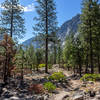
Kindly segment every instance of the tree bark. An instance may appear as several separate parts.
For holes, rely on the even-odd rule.
[[[56,64],[56,47],[54,42],[54,64]]]
[[[100,58],[98,54],[98,70],[100,74]]]
[[[85,73],[88,73],[88,56],[87,54],[86,61],[86,66]]]
[[[10,33],[11,38],[13,35],[13,0],[12,1],[12,7],[11,18],[11,22]]]
[[[46,10],[46,45],[45,58],[45,64],[46,62],[45,67],[45,73],[48,73],[48,9],[47,11],[48,7],[48,3],[47,0],[45,0]]]
[[[92,34],[91,27],[92,29],[91,24],[91,19],[89,20],[90,28],[90,42],[89,40],[90,48],[90,62],[91,70],[91,74],[95,73],[94,72],[93,57],[93,51],[92,40],[93,42],[92,38]],[[91,6],[92,0],[90,0],[89,11],[91,11]]]

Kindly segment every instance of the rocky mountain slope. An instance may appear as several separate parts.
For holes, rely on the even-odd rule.
[[[78,29],[78,25],[80,24],[80,15],[78,14],[70,20],[66,21],[61,27],[58,32],[59,33],[57,33],[60,38],[65,39],[66,35],[69,35],[72,31],[75,35],[76,34]]]
[[[80,14],[78,14],[71,19],[65,22],[60,28],[57,34],[59,38],[63,41],[65,40],[66,36],[67,35],[71,33],[72,32],[75,34],[77,34],[78,26],[80,23]],[[31,38],[29,39],[22,43],[22,44],[26,46],[31,44],[33,39],[35,38]],[[38,46],[38,42],[36,41],[34,41],[33,44],[36,49]]]

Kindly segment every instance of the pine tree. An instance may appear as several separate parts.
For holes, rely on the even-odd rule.
[[[59,38],[57,46],[57,61],[59,65],[59,68],[61,63],[62,57],[62,50],[63,52],[62,48],[61,41]]]
[[[99,34],[100,30],[98,27],[99,27],[98,25],[100,25],[100,24],[98,24],[98,22],[100,23],[99,17],[100,15],[100,10],[98,2],[98,0],[83,0],[83,5],[81,17],[80,32],[83,36],[84,38],[84,51],[85,49],[87,54],[86,55],[90,58],[88,59],[91,69],[91,73],[94,73],[94,57],[95,45],[96,45],[100,46],[98,44],[97,45],[95,41],[97,38],[97,34]]]
[[[42,34],[45,38],[45,64],[46,62],[45,71],[47,74],[48,70],[48,39],[50,34],[56,31],[57,24],[56,19],[56,11],[55,11],[56,9],[55,5],[54,0],[37,0],[38,6],[36,6],[36,9],[38,16],[39,17],[35,18],[37,22],[37,23],[34,28],[34,30],[36,33],[37,34]]]
[[[18,38],[20,37],[21,38],[25,32],[24,19],[22,18],[23,12],[23,7],[20,6],[19,1],[20,0],[6,0],[2,3],[2,7],[4,8],[1,12],[2,16],[1,14],[1,23],[3,28],[7,30],[4,31],[9,34],[10,34],[11,37]]]
[[[42,62],[43,58],[43,53],[41,49],[37,49],[35,53],[36,53],[36,57],[37,65],[37,70],[38,72],[38,68],[39,64],[44,63]]]
[[[96,61],[95,65],[98,66],[98,71],[100,74],[100,16],[99,18],[100,14],[100,3],[99,5],[98,0],[94,1],[96,2],[93,2],[93,10],[94,20],[93,24],[94,24],[93,30],[95,34],[93,34],[94,44],[93,42],[94,50],[94,56],[95,54],[94,58],[96,59],[95,63]],[[97,63],[97,64],[96,65],[96,63]]]

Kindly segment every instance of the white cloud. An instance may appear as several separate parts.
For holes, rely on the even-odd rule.
[[[0,3],[0,9],[4,9],[5,8],[1,6],[1,5]]]
[[[25,7],[23,7],[25,13],[26,12],[31,12],[35,10],[35,7],[33,2],[32,4],[28,5]]]
[[[31,12],[35,10],[35,7],[33,2],[32,4],[25,6],[18,5],[20,6],[18,7],[22,7],[25,13],[26,12]],[[0,5],[0,9],[4,9],[5,8]]]

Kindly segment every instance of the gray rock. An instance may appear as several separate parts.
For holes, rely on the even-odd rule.
[[[36,100],[44,100],[44,96],[38,96]]]
[[[69,96],[70,95],[66,95],[61,99],[63,100],[67,100],[67,99]]]
[[[79,87],[77,87],[73,90],[76,91],[80,90],[79,89]]]
[[[37,100],[37,96],[29,96],[29,97],[24,100]]]
[[[28,93],[28,90],[24,89],[22,90],[20,90],[20,92],[25,94]]]
[[[3,95],[5,98],[9,98],[13,96],[13,94],[8,91],[3,94]]]
[[[73,97],[73,100],[84,100],[83,95],[77,95]]]
[[[23,93],[19,94],[18,95],[19,98],[24,98],[25,97]]]
[[[62,88],[61,83],[55,83],[55,84],[57,87]]]
[[[88,84],[94,84],[94,82],[90,81],[88,81]]]
[[[81,87],[86,87],[86,84],[82,84]]]
[[[99,100],[100,100],[100,95],[96,95],[96,99]]]
[[[55,90],[51,93],[58,94],[60,93],[56,90]]]
[[[3,88],[3,90],[2,88],[3,92],[7,92],[8,91],[7,88]]]
[[[49,96],[50,95],[44,95],[44,100],[48,100]]]
[[[21,99],[15,96],[14,96],[9,99],[11,100],[19,100]]]
[[[84,95],[83,91],[79,91],[75,93],[72,98],[74,98],[71,100],[84,100]]]

